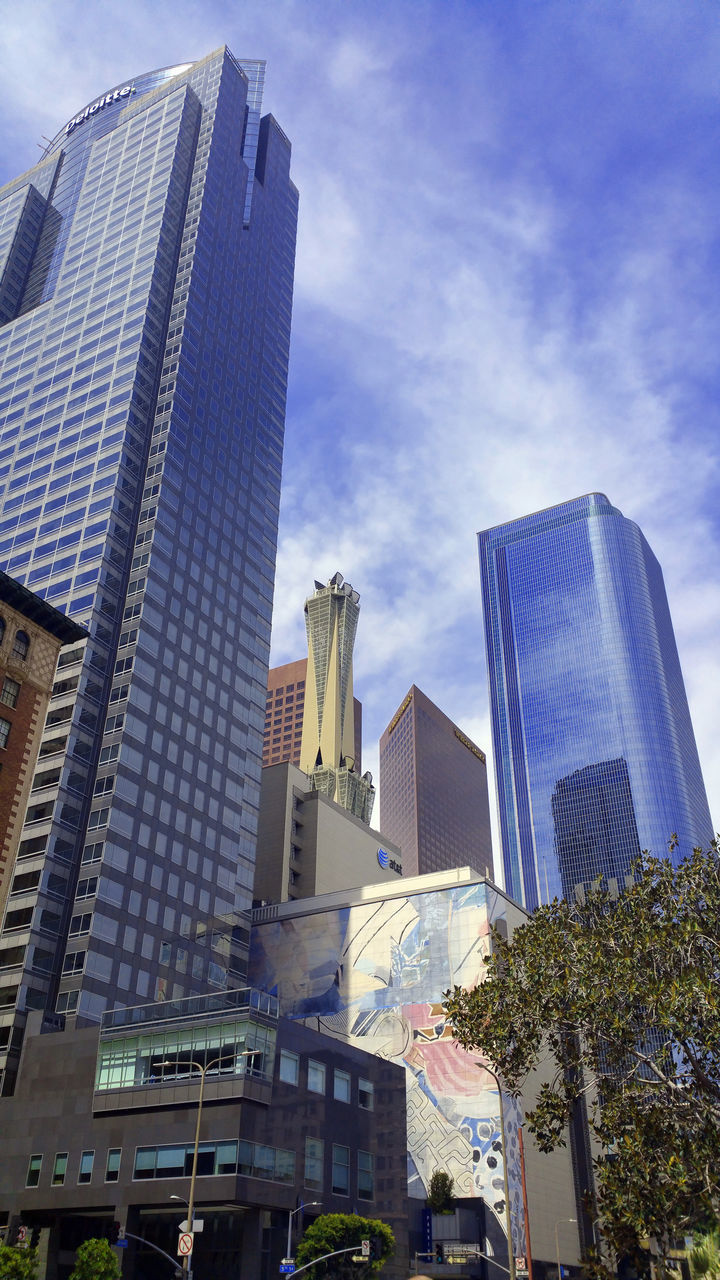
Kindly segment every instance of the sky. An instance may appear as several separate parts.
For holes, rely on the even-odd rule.
[[[414,682],[491,755],[476,531],[597,489],[641,527],[663,567],[713,819],[720,823],[720,743],[715,729],[720,628],[719,405],[719,261],[720,5],[711,0],[266,0],[206,1],[0,0],[2,43],[0,182],[24,170],[40,156],[38,145],[99,93],[146,70],[191,60],[226,42],[237,57],[267,58],[265,103],[293,142],[293,174],[301,200],[272,660],[276,664],[305,655],[303,603],[314,584],[339,570],[362,595],[355,654],[355,690],[364,706],[364,766],[377,775],[377,738]]]

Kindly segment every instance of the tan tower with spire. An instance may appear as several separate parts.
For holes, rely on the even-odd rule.
[[[314,593],[307,599],[304,606],[308,646],[308,661],[300,758],[300,767],[310,778],[312,785],[366,823],[370,822],[375,793],[371,773],[360,775],[355,769],[355,740],[352,665],[352,656],[359,615],[359,593],[337,573],[324,585],[316,581]]]

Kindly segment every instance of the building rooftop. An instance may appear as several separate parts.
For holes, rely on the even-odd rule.
[[[0,570],[0,600],[49,633],[59,639],[65,644],[86,638],[88,634],[87,630],[6,574]]]

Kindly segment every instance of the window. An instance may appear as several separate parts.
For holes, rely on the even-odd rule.
[[[56,1003],[56,1011],[60,1013],[71,1013],[76,1011],[79,997],[79,989],[59,993]]]
[[[85,879],[81,879],[78,883],[76,894],[76,899],[80,900],[94,896],[97,891],[97,885],[98,881],[97,877],[90,877]]]
[[[351,1093],[350,1089],[351,1081],[350,1073],[335,1069],[334,1074],[334,1099],[345,1102],[350,1102]]]
[[[106,1166],[105,1179],[106,1182],[117,1182],[119,1178],[119,1174],[122,1148],[112,1148],[108,1150]]]
[[[358,1198],[362,1200],[374,1200],[374,1157],[372,1153],[358,1150]]]
[[[3,718],[0,718],[0,748],[6,748],[11,728],[11,722]]]
[[[10,707],[14,708],[17,703],[20,687],[20,683],[7,676],[3,682],[0,692],[0,702]]]
[[[350,1152],[349,1147],[333,1144],[332,1153],[332,1194],[349,1195],[349,1174]]]
[[[30,1156],[26,1178],[26,1187],[37,1187],[39,1183],[42,1161],[42,1154],[34,1154]],[[2,627],[4,631],[4,621]]]
[[[4,638],[6,628],[6,624],[4,618],[0,615],[0,645]]]
[[[25,660],[28,654],[30,642],[29,637],[24,630],[18,630],[15,635],[11,656],[16,659],[21,660]]]
[[[144,1180],[158,1178],[187,1177],[191,1173],[194,1147],[177,1144],[157,1147],[137,1147],[133,1175],[133,1180]],[[199,1144],[197,1171],[198,1176],[214,1176],[236,1172],[238,1163],[238,1142],[230,1140]],[[271,1172],[264,1176],[275,1177],[275,1155],[294,1153],[282,1153],[273,1148],[264,1148],[273,1155],[270,1164]],[[244,1145],[251,1147],[255,1144],[249,1143]]]
[[[64,959],[63,964],[63,974],[71,974],[83,971],[86,953],[85,950],[67,954]]]
[[[310,1058],[308,1061],[308,1090],[314,1092],[324,1095],[326,1086],[326,1070],[325,1065]]]
[[[295,1152],[248,1141],[241,1141],[239,1145],[238,1173],[246,1176],[292,1184],[295,1180]]]
[[[101,859],[104,845],[101,841],[97,843],[89,843],[84,846],[81,861],[83,865],[91,863]]]
[[[282,1049],[280,1053],[279,1076],[280,1080],[284,1082],[295,1086],[298,1084],[299,1070],[299,1058],[297,1054]]]
[[[86,1184],[91,1182],[94,1159],[94,1151],[82,1151],[80,1162],[78,1180],[78,1184]]]
[[[374,1108],[374,1087],[372,1082],[360,1078],[358,1084],[358,1101],[361,1108],[372,1111]]]
[[[52,1176],[51,1185],[55,1186],[59,1186],[64,1184],[67,1167],[68,1157],[68,1152],[57,1153],[55,1157]]]
[[[312,1137],[306,1137],[305,1148],[305,1170],[304,1183],[307,1188],[314,1190],[323,1190],[324,1139]]]
[[[71,920],[69,932],[69,937],[79,936],[89,932],[92,917],[91,913],[80,914],[74,915]]]

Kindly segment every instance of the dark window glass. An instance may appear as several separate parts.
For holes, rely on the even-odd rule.
[[[26,1187],[37,1187],[39,1183],[40,1174],[42,1162],[42,1154],[35,1154],[30,1156],[26,1179]]]
[[[350,1152],[348,1147],[333,1144],[332,1173],[332,1190],[334,1194],[349,1195],[349,1172]]]
[[[26,659],[29,649],[30,642],[29,637],[25,631],[20,630],[16,632],[12,650],[12,657],[21,660]]]

